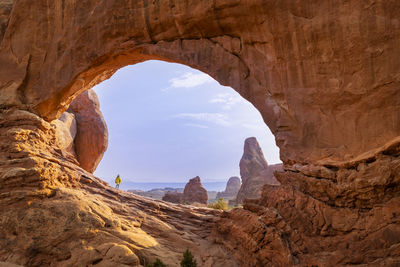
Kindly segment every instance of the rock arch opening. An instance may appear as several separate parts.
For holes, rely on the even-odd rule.
[[[92,91],[84,93],[74,100],[67,112],[75,113],[78,125],[76,147],[77,157],[82,167],[98,176],[112,185],[118,172],[124,179],[121,189],[133,189],[151,183],[161,186],[175,183],[181,187],[192,177],[199,175],[202,179],[205,186],[210,191],[222,191],[229,177],[240,176],[239,162],[243,152],[243,144],[247,137],[255,136],[263,149],[265,157],[270,164],[279,163],[279,150],[276,146],[274,137],[253,105],[244,99],[230,87],[222,86],[205,73],[180,64],[151,60],[122,68],[109,79],[94,87]],[[103,159],[101,160],[108,138],[108,147]],[[95,91],[99,95],[100,110],[96,99]],[[88,113],[82,109],[89,106]]]

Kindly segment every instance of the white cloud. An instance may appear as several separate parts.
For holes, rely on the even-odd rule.
[[[199,86],[207,83],[216,82],[213,78],[208,75],[204,73],[196,73],[188,72],[178,77],[173,78],[169,80],[170,86],[162,91],[167,91],[172,88],[191,88]]]
[[[187,123],[186,125],[185,123],[185,126],[198,128],[202,128],[204,129],[209,128],[208,126],[200,124],[191,123]]]
[[[194,120],[208,122],[213,123],[217,125],[224,126],[230,126],[231,124],[228,117],[224,114],[218,113],[182,113],[172,116],[175,118],[192,119]]]
[[[218,103],[222,104],[222,108],[226,110],[229,110],[235,105],[243,100],[240,96],[231,94],[232,93],[222,93],[224,94],[219,94],[215,97],[210,100],[209,103]]]

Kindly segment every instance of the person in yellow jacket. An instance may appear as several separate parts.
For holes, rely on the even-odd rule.
[[[122,180],[119,174],[118,174],[116,178],[115,179],[116,187],[115,188],[119,189],[119,185],[121,184]]]

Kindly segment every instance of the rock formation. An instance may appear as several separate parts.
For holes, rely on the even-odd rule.
[[[207,191],[203,186],[201,182],[201,180],[199,176],[197,176],[189,180],[184,189],[183,196],[183,200],[184,202],[193,203],[198,203],[207,205],[208,199],[208,195]]]
[[[263,186],[267,184],[274,185],[279,185],[279,183],[274,176],[274,172],[277,171],[282,170],[282,164],[269,165],[265,159],[262,151],[255,137],[245,139],[244,152],[242,157],[240,161],[240,172],[242,180],[242,184],[237,194],[236,203],[242,203],[245,198],[253,199],[261,197],[261,191]]]
[[[236,199],[238,192],[241,186],[241,182],[239,177],[230,177],[228,181],[225,190],[222,192],[218,192],[216,199],[221,198],[223,198],[229,200]]]
[[[183,193],[177,192],[168,191],[162,199],[162,200],[174,203],[178,203],[183,204],[183,203],[196,204],[194,203],[200,204],[207,205],[208,201],[208,194],[206,190],[203,186],[201,182],[201,180],[199,176],[195,176],[197,177],[190,179],[188,183],[186,185]]]
[[[184,203],[184,200],[183,193],[174,191],[169,191],[165,193],[165,194],[162,198],[163,201],[167,201],[168,202],[180,204]]]
[[[399,89],[400,85],[400,29],[399,24],[400,2],[395,0],[379,1],[352,0],[344,1],[270,1],[266,0],[170,1],[91,0],[83,1],[44,0],[26,1],[0,0],[0,237],[0,260],[27,266],[142,265],[159,256],[168,265],[177,266],[182,252],[188,247],[193,249],[200,266],[313,266],[357,265],[362,266],[397,266],[400,261],[400,151]],[[280,186],[264,186],[260,200],[244,201],[244,208],[224,213],[163,203],[115,190],[82,169],[63,142],[56,125],[50,122],[60,117],[79,94],[108,78],[121,67],[152,59],[182,63],[208,73],[223,85],[230,86],[256,107],[276,138],[284,165],[283,170],[277,176]]]
[[[56,120],[52,121],[56,131],[56,141],[62,153],[68,153],[71,160],[76,160],[82,168],[92,173],[94,172],[102,157],[107,148],[108,140],[108,134],[107,127],[99,107],[99,102],[96,94],[93,90],[89,90],[77,96],[71,104],[69,109],[65,112]]]
[[[76,154],[81,167],[89,172],[93,173],[102,159],[103,155],[107,148],[108,142],[108,132],[107,127],[101,112],[98,98],[94,90],[89,90],[77,96],[71,104],[68,110],[74,114],[76,119],[77,129],[76,136],[74,141]]]
[[[182,255],[188,246],[201,266],[238,266],[230,253],[214,242],[210,234],[219,212],[214,210],[197,208],[192,206],[176,206],[115,189],[78,166],[77,162],[61,151],[56,136],[56,126],[29,112],[17,110],[0,110],[0,117],[0,172],[0,261],[26,266],[143,266],[159,257],[169,266],[178,266]]]

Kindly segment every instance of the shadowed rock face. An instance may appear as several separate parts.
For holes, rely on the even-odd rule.
[[[236,203],[241,204],[245,198],[252,199],[259,198],[261,194],[262,187],[267,184],[274,185],[278,185],[279,183],[274,176],[274,172],[282,170],[282,164],[268,165],[264,157],[262,150],[254,136],[245,140],[244,148],[244,152],[242,157],[240,161],[240,172],[242,180],[242,184],[238,193],[237,194]]]
[[[0,211],[0,259],[28,266],[69,266],[99,264],[112,265],[142,265],[157,257],[173,266],[177,265],[182,252],[188,247],[192,248],[201,266],[283,266],[298,265],[336,266],[340,265],[395,266],[400,262],[399,236],[400,144],[399,88],[400,84],[400,29],[398,20],[400,2],[395,0],[379,1],[352,0],[339,2],[298,0],[295,4],[291,1],[254,0],[244,1],[166,1],[96,0],[78,1],[48,0],[20,1],[0,0]],[[169,205],[133,196],[111,188],[80,168],[75,157],[68,153],[55,125],[49,122],[59,118],[78,95],[111,76],[118,68],[151,59],[157,59],[185,64],[208,73],[222,84],[232,87],[256,107],[276,138],[285,168],[277,177],[281,186],[264,186],[260,200],[244,201],[244,208],[221,214],[207,210]]]
[[[237,194],[241,186],[241,182],[239,177],[230,177],[228,181],[226,187],[226,189],[222,192],[218,192],[216,199],[221,198],[227,199],[229,200],[236,199]]]

